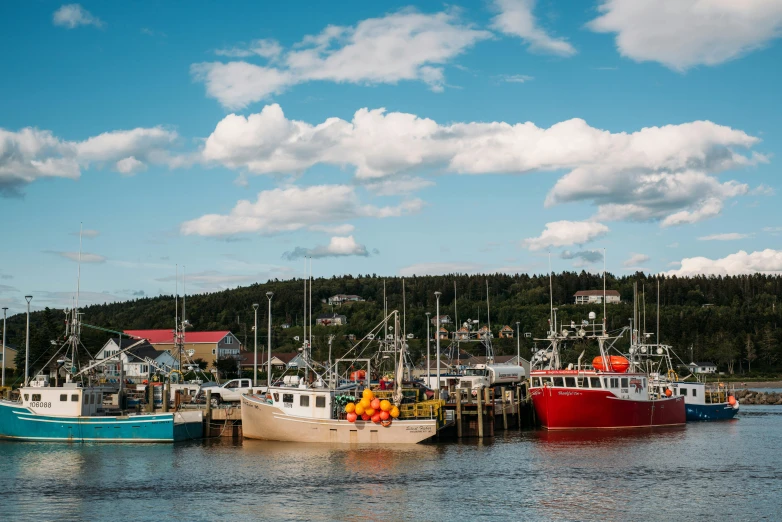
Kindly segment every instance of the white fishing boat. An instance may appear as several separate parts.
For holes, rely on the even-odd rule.
[[[358,354],[349,361],[341,358],[325,372],[318,373],[308,356],[308,348],[305,342],[303,359],[315,376],[311,383],[306,378],[282,379],[289,384],[282,386],[272,386],[263,394],[250,394],[242,396],[242,429],[244,438],[279,441],[325,443],[392,444],[415,444],[435,436],[439,428],[445,424],[443,401],[437,400],[414,401],[405,397],[402,387],[405,345],[396,333],[394,341],[399,357],[393,391],[371,391],[364,394],[388,400],[384,410],[368,415],[358,416],[359,408],[354,411],[345,408],[346,396],[356,402],[360,397],[357,392],[370,388],[371,373],[370,358],[363,358],[357,347],[370,345],[368,340],[375,339],[388,317],[352,349]],[[340,379],[336,370],[340,361],[355,363],[363,360],[368,366],[363,380],[357,382],[348,390],[338,387]],[[396,325],[395,332],[399,332],[398,312],[392,312]],[[395,409],[396,419],[389,414],[392,400]]]

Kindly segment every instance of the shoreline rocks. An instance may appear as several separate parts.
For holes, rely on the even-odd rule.
[[[782,393],[772,392],[764,392],[742,389],[740,390],[736,390],[735,395],[741,404],[750,405],[782,405]]]

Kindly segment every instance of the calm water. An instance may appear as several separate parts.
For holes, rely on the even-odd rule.
[[[221,440],[175,445],[77,445],[0,442],[0,511],[4,520],[377,520],[390,521],[407,519],[438,520],[779,520],[782,514],[782,407],[745,406],[739,420],[648,432],[548,434],[540,431],[510,432],[489,442],[447,443],[384,449]]]

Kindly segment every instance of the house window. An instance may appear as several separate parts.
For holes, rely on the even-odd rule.
[[[67,394],[61,394],[60,397],[60,401],[63,402],[67,402]]]
[[[212,349],[212,354],[215,355],[216,353],[216,349]]]
[[[305,395],[301,395],[300,398],[300,406],[304,407],[308,407],[309,405],[309,396]]]
[[[78,402],[79,400],[79,395],[77,394],[72,394],[71,397],[71,401],[74,402]]]
[[[565,386],[568,387],[576,387],[576,382],[574,377],[566,377],[565,380]]]
[[[32,394],[32,402],[41,401],[41,394]]]
[[[324,396],[317,396],[316,399],[316,407],[321,408],[325,408],[326,404],[326,397]]]
[[[233,339],[231,336],[227,336],[224,338],[225,344],[231,344],[233,343]]]

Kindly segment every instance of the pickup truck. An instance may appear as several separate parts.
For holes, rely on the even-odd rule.
[[[239,402],[242,395],[253,391],[252,383],[252,379],[246,378],[241,379],[233,379],[221,385],[217,386],[202,387],[199,393],[199,398],[203,397],[204,401],[207,390],[211,392],[211,397],[212,405],[215,406],[223,402]]]

